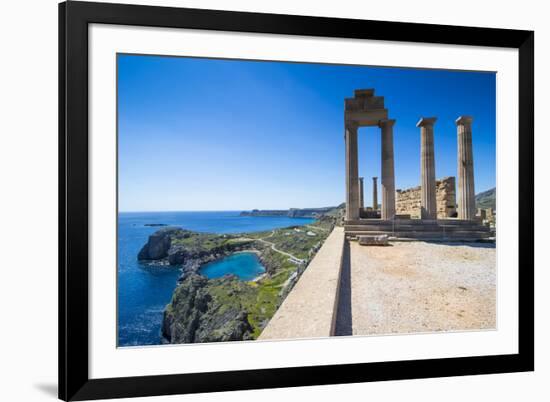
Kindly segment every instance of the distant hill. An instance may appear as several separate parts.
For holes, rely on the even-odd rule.
[[[338,209],[338,207],[325,207],[321,208],[306,208],[300,209],[296,208],[292,208],[288,210],[261,210],[255,209],[251,211],[245,211],[241,212],[240,216],[278,216],[297,217],[301,217],[314,218],[323,215],[328,214]]]
[[[480,193],[475,196],[476,206],[476,208],[481,208],[483,209],[492,208],[496,211],[496,188],[494,188]]]

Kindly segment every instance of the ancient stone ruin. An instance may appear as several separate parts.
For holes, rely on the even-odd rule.
[[[436,182],[434,142],[436,117],[421,117],[416,125],[420,130],[420,162],[421,168],[420,187],[396,193],[395,186],[393,130],[395,119],[388,119],[388,111],[385,107],[383,97],[375,95],[374,89],[362,89],[354,91],[354,97],[345,99],[344,123],[345,133],[346,176],[346,209],[344,225],[346,234],[352,237],[363,235],[391,235],[395,237],[413,238],[470,240],[490,237],[491,233],[488,227],[481,224],[481,220],[476,216],[472,140],[472,116],[461,116],[456,119],[458,151],[457,156],[457,186],[451,185],[451,177]],[[359,177],[358,152],[358,137],[359,127],[377,126],[381,130],[381,208],[378,212],[378,201],[370,208],[364,208],[363,179]]]
[[[455,177],[446,177],[435,181],[436,191],[436,205],[437,219],[453,218],[457,217],[456,200]],[[397,188],[396,193],[396,215],[401,216],[408,216],[412,218],[421,218],[421,186],[411,188],[402,190]]]

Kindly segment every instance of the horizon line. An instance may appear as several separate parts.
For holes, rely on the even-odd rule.
[[[207,210],[149,210],[118,210],[117,213],[129,213],[152,212],[205,212],[249,212],[254,210],[265,211],[288,211],[292,209],[313,209],[332,208],[336,208],[340,205],[335,206],[317,207],[310,207],[298,208],[294,207],[288,208],[264,208],[242,209],[229,209],[221,210],[217,209]]]

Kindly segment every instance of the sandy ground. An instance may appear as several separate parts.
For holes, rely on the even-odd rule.
[[[419,242],[396,242],[388,247],[365,247],[351,241],[350,247],[348,280],[349,284],[349,331],[356,335],[484,329],[496,328],[496,256],[494,245],[482,244],[443,244]]]

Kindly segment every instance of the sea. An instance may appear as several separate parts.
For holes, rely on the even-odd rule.
[[[148,236],[161,228],[147,225],[160,224],[179,227],[199,232],[218,233],[234,233],[263,231],[292,226],[309,224],[315,221],[310,218],[269,217],[239,216],[241,211],[229,211],[209,212],[121,212],[118,216],[118,248],[117,293],[118,347],[132,346],[155,345],[161,344],[161,327],[164,308],[169,303],[181,272],[179,268],[140,262],[136,258],[140,249],[148,241]],[[238,253],[201,267],[201,273],[210,278],[216,278],[229,273],[234,274],[243,280],[251,280],[265,271],[256,255],[252,253]]]

